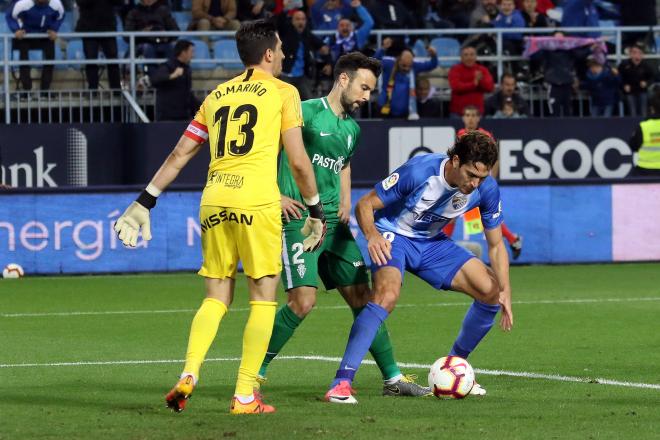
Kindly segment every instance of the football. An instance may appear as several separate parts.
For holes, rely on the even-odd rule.
[[[20,278],[24,276],[24,272],[23,268],[19,265],[14,263],[10,263],[5,266],[2,273],[3,278],[7,279],[11,279]]]
[[[474,385],[475,381],[474,371],[470,364],[463,358],[456,356],[446,356],[435,361],[431,367],[428,378],[429,386],[432,390],[435,396],[439,398],[448,398],[461,399],[467,396]]]

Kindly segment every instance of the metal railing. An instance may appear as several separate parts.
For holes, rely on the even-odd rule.
[[[233,38],[234,31],[170,31],[168,32],[102,32],[60,33],[57,37],[63,40],[70,40],[84,38],[124,38],[128,40],[128,52],[126,58],[110,59],[62,59],[31,61],[15,60],[11,58],[13,34],[0,34],[3,45],[3,82],[5,123],[12,123],[12,110],[20,109],[23,102],[26,107],[33,103],[50,107],[54,104],[54,111],[60,112],[73,109],[71,102],[77,99],[78,103],[83,102],[93,104],[101,101],[102,92],[83,90],[75,90],[60,92],[47,92],[35,96],[29,92],[11,92],[10,81],[13,68],[24,66],[63,65],[67,66],[104,65],[116,64],[128,67],[129,80],[126,86],[133,102],[125,102],[126,108],[132,110],[132,116],[125,117],[145,119],[137,115],[136,108],[146,109],[142,104],[149,92],[144,93],[138,90],[138,66],[163,62],[163,58],[149,59],[136,57],[137,39],[144,37],[186,37],[197,39],[206,37],[221,38]],[[615,52],[608,55],[608,59],[620,63],[623,58],[622,34],[626,32],[644,33],[649,32],[660,32],[660,26],[650,27],[636,26],[632,27],[592,28],[590,27],[554,28],[516,28],[508,29],[486,28],[454,29],[427,29],[373,30],[372,35],[376,38],[377,46],[381,48],[383,37],[388,36],[419,37],[465,36],[489,34],[494,35],[496,43],[496,51],[494,55],[478,57],[480,62],[495,62],[498,78],[503,74],[505,63],[525,60],[522,56],[505,55],[503,49],[503,35],[509,33],[521,33],[527,35],[551,34],[559,30],[568,33],[600,31],[607,36],[601,37],[615,46]],[[238,63],[236,58],[193,58],[192,66],[204,64],[220,65]],[[460,56],[438,56],[440,62],[459,62]],[[32,39],[47,38],[46,34],[27,34],[24,38]],[[29,116],[27,122],[42,122],[41,115],[34,118]],[[660,59],[660,54],[648,53],[647,59]],[[333,31],[314,31],[318,35],[333,35]],[[48,98],[59,94],[57,103],[52,103]],[[116,91],[108,90],[108,103]],[[61,106],[62,95],[68,105]],[[126,101],[128,97],[121,92],[122,101]],[[75,98],[65,98],[70,92]],[[23,122],[18,115],[16,122]],[[98,93],[98,99],[92,95]]]

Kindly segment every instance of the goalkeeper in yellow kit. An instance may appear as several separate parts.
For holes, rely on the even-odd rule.
[[[250,312],[243,336],[243,348],[235,392],[230,408],[232,414],[274,412],[274,407],[263,403],[253,390],[256,374],[265,355],[272,330],[276,310],[275,293],[281,270],[281,226],[280,193],[277,184],[277,159],[281,139],[296,181],[309,209],[309,215],[303,229],[305,250],[317,249],[325,233],[325,220],[310,160],[304,148],[301,130],[303,122],[299,95],[294,87],[275,78],[281,71],[283,55],[280,39],[273,24],[260,20],[244,23],[236,33],[237,49],[246,69],[242,74],[220,85],[209,94],[176,146],[143,192],[118,220],[114,228],[125,245],[135,246],[140,229],[145,240],[151,240],[149,213],[159,195],[176,177],[180,171],[208,139],[211,158],[207,180],[201,199],[200,215],[203,262],[199,274],[205,277],[206,296],[192,322],[185,364],[180,379],[166,397],[167,406],[176,411],[182,411],[198,380],[200,367],[232,300],[238,260],[242,261],[250,293]]]

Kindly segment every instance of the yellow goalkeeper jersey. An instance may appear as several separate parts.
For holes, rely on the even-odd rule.
[[[292,128],[302,126],[303,122],[299,93],[295,87],[257,69],[249,69],[240,75],[220,85],[207,96],[184,135],[201,143],[208,139],[210,150],[210,162],[206,185],[201,198],[201,205],[243,208],[255,208],[280,202],[280,194],[277,184],[277,159],[281,142],[281,133]]]

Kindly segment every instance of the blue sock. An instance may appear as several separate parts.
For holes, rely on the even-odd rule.
[[[496,315],[500,308],[499,304],[492,305],[479,302],[475,300],[464,317],[461,330],[451,350],[450,355],[455,355],[466,359],[469,355],[488,332],[493,325]]]
[[[388,312],[382,307],[370,301],[356,318],[352,326],[345,352],[336,375],[330,387],[331,389],[341,381],[346,380],[352,383],[355,374],[367,352],[381,324],[388,317]]]

